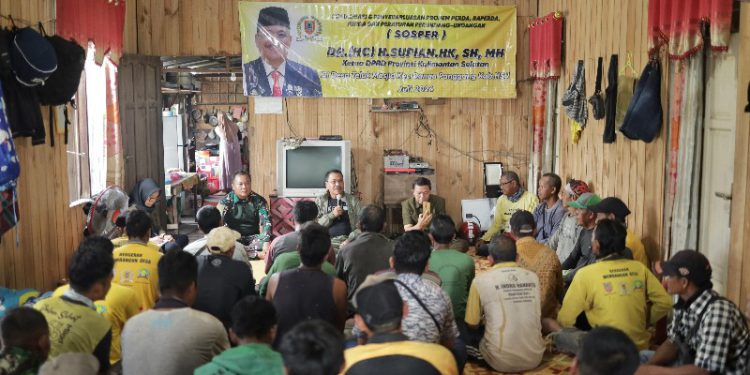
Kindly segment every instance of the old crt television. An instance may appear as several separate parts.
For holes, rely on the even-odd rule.
[[[282,140],[277,140],[277,195],[284,197],[312,197],[321,194],[325,189],[325,173],[332,169],[342,170],[344,181],[344,192],[351,193],[351,142],[347,140],[340,141],[304,140],[299,147],[294,148],[290,147]]]

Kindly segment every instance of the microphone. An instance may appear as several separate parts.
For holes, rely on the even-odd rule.
[[[341,196],[342,195],[338,194],[336,195],[337,205],[337,206],[341,206]]]

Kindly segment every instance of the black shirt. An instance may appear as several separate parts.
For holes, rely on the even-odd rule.
[[[225,256],[212,254],[198,257],[199,267],[199,272],[197,284],[198,288],[197,295],[193,308],[211,314],[221,321],[227,328],[231,326],[231,311],[235,303],[247,295],[255,294],[254,281],[251,268],[244,263]]]
[[[344,210],[343,214],[333,220],[329,228],[329,234],[332,238],[340,236],[348,236],[352,230],[351,224],[350,222],[345,199],[338,200],[335,198],[328,198],[328,209],[327,213],[331,213],[338,203]]]

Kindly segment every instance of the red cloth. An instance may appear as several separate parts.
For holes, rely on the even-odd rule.
[[[119,57],[122,53],[123,37],[125,17],[125,0],[112,1],[106,0],[56,0],[56,33],[62,37],[74,40],[85,48],[88,41],[92,40],[98,49],[111,51]]]
[[[530,76],[540,79],[557,79],[560,75],[562,43],[562,33],[563,19],[561,14],[557,12],[553,12],[545,16],[534,20],[529,26],[530,30]]]
[[[729,42],[732,10],[732,0],[650,0],[648,11],[649,15],[648,24],[649,46],[649,55],[654,56],[664,45],[668,45],[668,52],[670,60],[680,60],[689,57],[702,48],[705,42],[710,44],[712,49],[718,51],[727,51]],[[701,26],[702,22],[709,22],[711,41],[704,41],[701,35]]]

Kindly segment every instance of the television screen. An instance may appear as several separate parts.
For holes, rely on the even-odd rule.
[[[295,149],[286,150],[286,188],[298,189],[315,188],[325,189],[324,179],[326,172],[332,169],[337,169],[342,170],[342,152],[340,146],[329,146],[307,147],[303,146]]]

